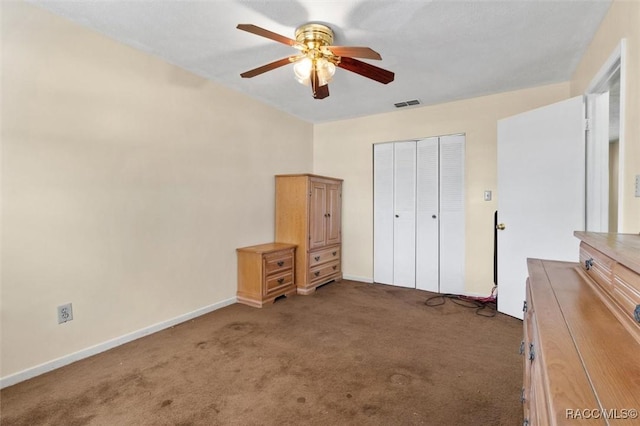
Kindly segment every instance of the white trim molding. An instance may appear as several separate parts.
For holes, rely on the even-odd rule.
[[[104,342],[84,349],[21,371],[2,378],[0,378],[0,389],[13,385],[72,363],[106,351],[116,347],[173,326],[233,304],[237,302],[236,297],[232,297],[196,310],[144,328]]]

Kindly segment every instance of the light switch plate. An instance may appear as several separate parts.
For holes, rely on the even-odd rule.
[[[491,201],[492,197],[492,191],[490,190],[485,190],[484,193],[484,201]]]

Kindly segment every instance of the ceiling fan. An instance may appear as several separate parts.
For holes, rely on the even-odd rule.
[[[237,28],[293,47],[299,50],[299,54],[290,56],[242,73],[241,77],[250,78],[291,63],[295,63],[294,68],[295,77],[302,84],[311,86],[314,99],[323,99],[329,96],[328,84],[335,72],[336,66],[387,85],[394,80],[394,73],[359,60],[354,58],[381,60],[380,54],[368,47],[338,46],[333,45],[333,31],[328,26],[317,23],[307,23],[295,29],[295,40],[251,24],[239,24]]]

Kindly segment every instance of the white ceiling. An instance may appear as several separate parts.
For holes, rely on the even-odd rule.
[[[408,0],[278,1],[182,0],[162,1],[82,0],[27,0],[53,12],[213,81],[236,90],[310,122],[318,123],[397,110],[393,103],[416,99],[427,105],[569,80],[578,63],[610,5],[610,0],[512,0],[500,1]],[[309,88],[294,81],[291,64],[250,79],[241,79],[240,73],[298,52],[291,47],[236,29],[238,23],[254,24],[294,39],[295,27],[310,21],[326,23],[335,31],[334,45],[368,46],[382,54],[382,61],[368,61],[375,65],[395,72],[395,82],[385,85],[338,68],[330,87],[330,97],[323,100],[313,99]]]

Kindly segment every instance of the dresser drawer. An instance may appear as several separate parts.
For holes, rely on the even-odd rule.
[[[340,261],[338,260],[333,262],[332,262],[321,265],[314,268],[309,271],[309,282],[315,282],[324,280],[333,275],[340,273]]]
[[[313,252],[309,253],[309,267],[312,268],[317,265],[332,261],[339,260],[341,255],[340,246],[336,246],[334,247],[320,250]]]
[[[264,269],[267,276],[279,273],[284,271],[291,270],[293,266],[293,250],[287,250],[283,251],[277,252],[267,254],[263,256],[265,264]]]
[[[640,276],[628,268],[620,264],[616,263],[613,268],[614,298],[621,306],[625,314],[629,315],[635,322],[640,323],[640,320],[636,316],[637,314],[640,318],[640,313],[636,314],[636,310],[640,311]]]
[[[614,287],[612,270],[613,266],[616,262],[607,256],[588,245],[583,242],[580,245],[580,262],[582,267],[589,276],[599,285],[610,294],[613,293],[613,285]]]

